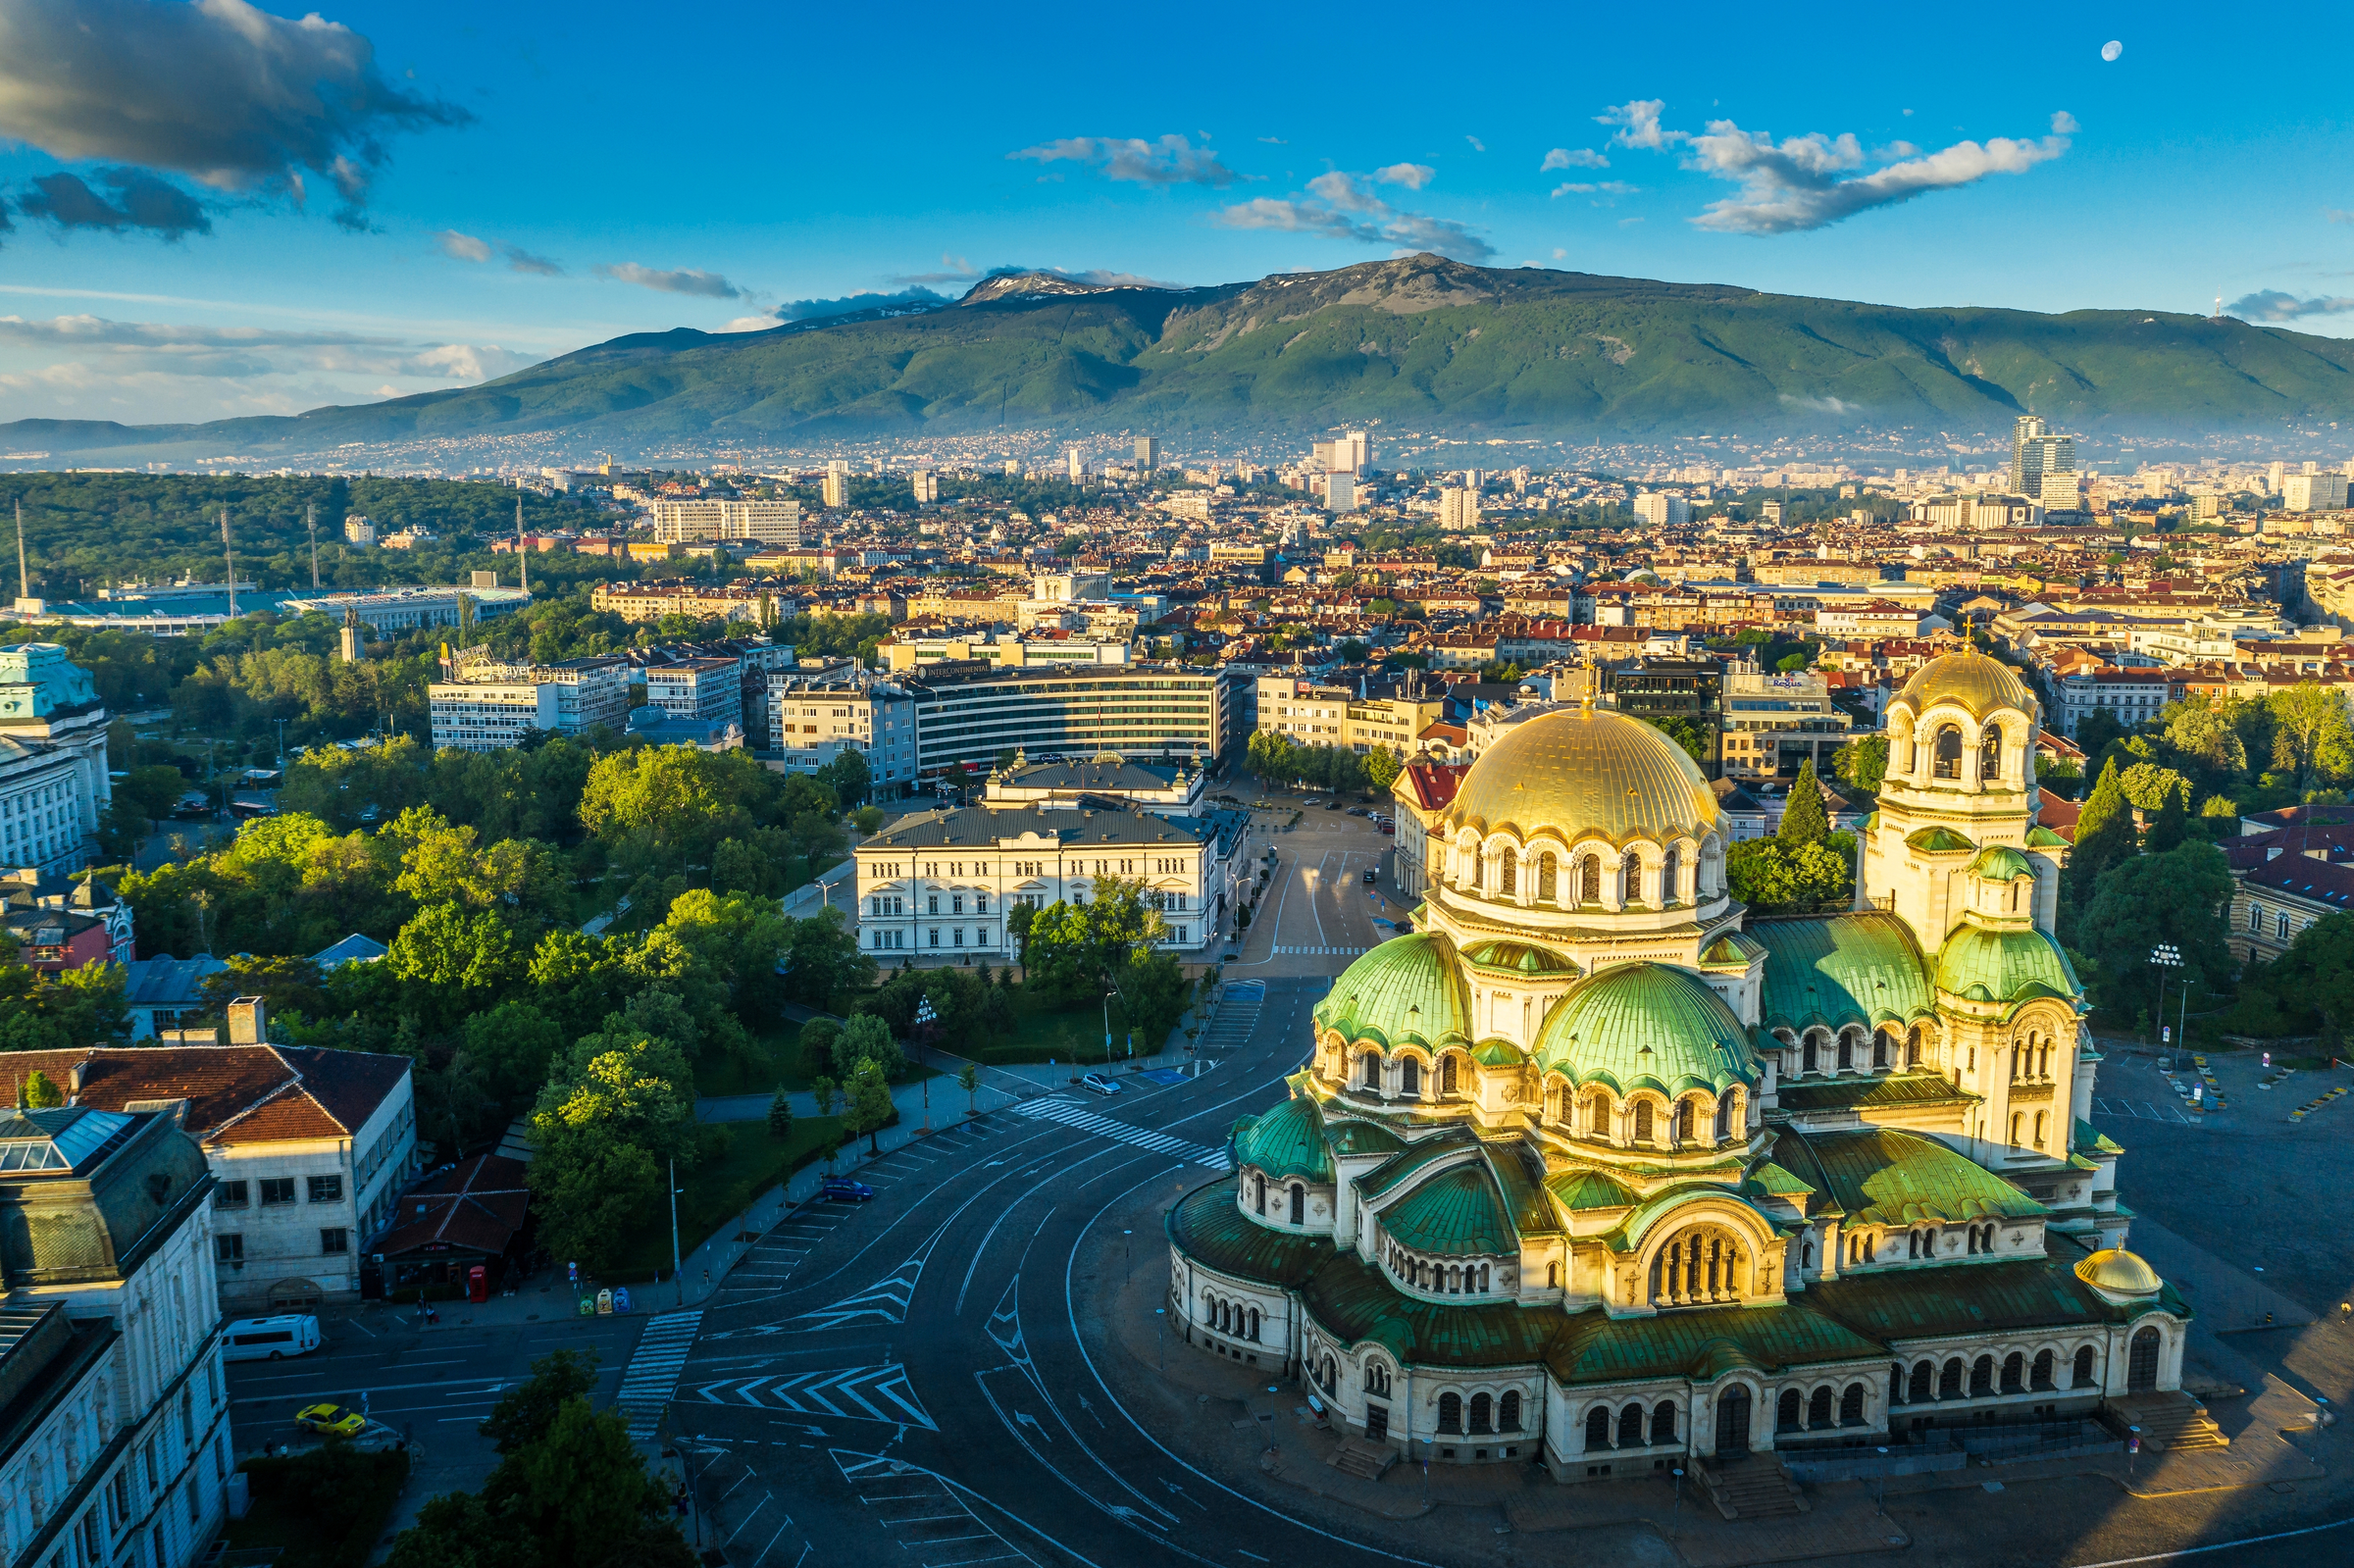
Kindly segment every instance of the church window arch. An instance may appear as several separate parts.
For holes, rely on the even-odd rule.
[[[2095,1367],[2096,1357],[2094,1347],[2089,1344],[2078,1348],[2073,1359],[2072,1386],[2080,1389],[2094,1386],[2096,1379]]]
[[[1802,1429],[1804,1398],[1797,1389],[1785,1389],[1777,1399],[1776,1431],[1793,1432]]]
[[[1677,1427],[1677,1406],[1671,1401],[1663,1400],[1656,1405],[1652,1414],[1651,1441],[1654,1445],[1675,1442]]]
[[[1628,851],[1621,860],[1618,871],[1617,898],[1621,907],[1634,907],[1640,901],[1641,871],[1639,857],[1632,851]]]
[[[2049,1111],[2038,1111],[2035,1115],[2033,1134],[2033,1146],[2039,1149],[2045,1148],[2048,1133]]]
[[[1553,852],[1547,851],[1540,855],[1537,864],[1535,894],[1538,901],[1546,903],[1557,902],[1559,883],[1557,858]]]
[[[2011,1134],[2010,1140],[2013,1147],[2022,1147],[2022,1129],[2024,1122],[2024,1112],[2014,1112],[2011,1118]],[[1975,1234],[1973,1229],[1972,1239],[1974,1243]],[[1977,1250],[1973,1244],[1971,1251]]]
[[[1439,1078],[1438,1090],[1442,1095],[1458,1093],[1458,1057],[1451,1054],[1442,1058],[1439,1067]]]
[[[1501,1395],[1498,1402],[1497,1421],[1498,1430],[1505,1433],[1517,1433],[1521,1427],[1521,1392],[1516,1390],[1509,1390]]]
[[[1254,1209],[1257,1214],[1264,1216],[1267,1211],[1266,1199],[1267,1186],[1264,1173],[1254,1173],[1253,1179],[1254,1194]]]
[[[1493,1400],[1491,1395],[1484,1391],[1473,1394],[1469,1402],[1469,1432],[1473,1434],[1485,1434],[1493,1431]]]
[[[1934,1372],[1933,1362],[1922,1360],[1912,1369],[1906,1402],[1917,1403],[1928,1402],[1932,1398]]]
[[[1458,1392],[1449,1391],[1440,1396],[1438,1410],[1438,1428],[1442,1433],[1457,1434],[1462,1432],[1462,1398]]]
[[[1645,1408],[1639,1403],[1631,1403],[1622,1409],[1619,1415],[1617,1446],[1622,1447],[1636,1447],[1644,1445]]]
[[[1812,1073],[1818,1071],[1818,1036],[1811,1030],[1803,1039],[1801,1072]]]
[[[1747,1295],[1746,1279],[1751,1257],[1743,1239],[1721,1226],[1704,1223],[1683,1230],[1666,1240],[1653,1256],[1650,1274],[1650,1303],[1655,1306],[1684,1306],[1737,1301]]]
[[[1991,784],[2000,782],[2002,770],[2002,734],[1999,726],[1990,724],[1984,731],[1979,748],[1978,775],[1981,784]]]
[[[1830,1387],[1824,1386],[1815,1390],[1808,1401],[1808,1427],[1817,1429],[1831,1426],[1833,1418],[1833,1393]]]
[[[1304,1225],[1305,1192],[1303,1186],[1295,1183],[1289,1188],[1289,1223],[1296,1227]]]
[[[2023,1353],[2015,1350],[2009,1353],[2001,1364],[1999,1387],[2003,1393],[2022,1392],[2025,1364]]]
[[[1850,1032],[1843,1031],[1837,1040],[1837,1071],[1844,1073],[1853,1069],[1853,1037]]]
[[[1469,885],[1476,890],[1484,886],[1485,856],[1477,845],[1468,847],[1464,852],[1469,860]]]
[[[1696,1116],[1694,1100],[1688,1096],[1678,1100],[1675,1109],[1673,1127],[1673,1138],[1678,1145],[1688,1144],[1693,1140]]]
[[[1610,1447],[1612,1422],[1611,1413],[1607,1407],[1598,1405],[1589,1411],[1585,1425],[1585,1447],[1587,1451],[1603,1451]]]
[[[1505,895],[1517,895],[1517,871],[1518,857],[1511,847],[1507,846],[1499,852],[1499,893]]]
[[[1862,1382],[1849,1384],[1841,1396],[1838,1417],[1841,1426],[1861,1425],[1865,1419],[1866,1391]]]
[[[1591,1113],[1590,1130],[1595,1137],[1607,1137],[1611,1131],[1612,1102],[1607,1091],[1596,1091],[1591,1100]]]
[[[1392,1378],[1389,1368],[1378,1360],[1368,1360],[1364,1372],[1364,1392],[1380,1396],[1388,1396],[1392,1391]]]
[[[1961,1397],[1963,1392],[1964,1363],[1958,1356],[1947,1360],[1940,1371],[1937,1395],[1940,1399]]]
[[[1923,1032],[1919,1026],[1915,1026],[1909,1032],[1907,1038],[1905,1063],[1908,1068],[1919,1068],[1922,1061]]]
[[[1327,1353],[1323,1360],[1321,1381],[1327,1394],[1337,1392],[1338,1377],[1338,1363],[1333,1355]]]
[[[2037,1352],[2030,1366],[2029,1387],[2035,1391],[2049,1391],[2055,1388],[2054,1377],[2056,1358],[2052,1349],[2046,1348]]]
[[[1932,775],[1934,780],[1959,782],[1961,778],[1961,762],[1963,746],[1963,736],[1959,727],[1949,724],[1939,728],[1934,736],[1932,747]]]
[[[1650,1143],[1654,1138],[1655,1107],[1649,1099],[1637,1099],[1632,1108],[1632,1140],[1638,1143]]]
[[[1972,1397],[1988,1395],[1993,1392],[1994,1363],[1991,1354],[1982,1354],[1975,1359],[1970,1369],[1970,1392]]]
[[[1360,1087],[1368,1090],[1376,1090],[1380,1087],[1381,1060],[1377,1052],[1367,1051],[1360,1058]]]
[[[1719,1097],[1716,1105],[1714,1121],[1714,1137],[1720,1141],[1730,1137],[1730,1118],[1732,1103],[1730,1096]]]
[[[1682,871],[1682,858],[1678,847],[1670,846],[1665,850],[1662,864],[1661,897],[1663,905],[1674,905],[1682,900],[1681,875]]]
[[[1420,1092],[1420,1063],[1414,1058],[1408,1055],[1400,1062],[1400,1093],[1408,1096],[1418,1096]]]
[[[1247,1337],[1251,1341],[1257,1342],[1260,1338],[1261,1312],[1255,1305],[1249,1310]]]
[[[1601,860],[1599,855],[1590,854],[1581,858],[1579,898],[1582,903],[1598,902],[1602,895],[1602,883]]]
[[[1885,1070],[1890,1064],[1890,1043],[1888,1034],[1883,1030],[1875,1030],[1872,1037],[1871,1067],[1874,1071]]]

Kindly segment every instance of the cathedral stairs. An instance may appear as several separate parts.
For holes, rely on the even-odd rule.
[[[2138,1427],[2144,1450],[2155,1448],[2177,1452],[2224,1449],[2231,1442],[2209,1416],[2205,1407],[2190,1395],[2177,1391],[2131,1395],[2109,1400],[2103,1417],[2106,1424],[2123,1436],[2128,1427]]]
[[[1796,1483],[1790,1479],[1780,1460],[1769,1454],[1751,1454],[1727,1462],[1714,1457],[1692,1461],[1702,1486],[1724,1519],[1752,1519],[1789,1516],[1812,1510]]]
[[[1326,1463],[1346,1474],[1368,1480],[1377,1480],[1398,1458],[1397,1451],[1386,1443],[1377,1443],[1351,1437],[1345,1438]]]

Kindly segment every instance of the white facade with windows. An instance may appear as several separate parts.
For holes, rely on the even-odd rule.
[[[605,655],[541,666],[467,665],[456,671],[461,679],[432,683],[428,688],[433,743],[436,749],[491,750],[515,746],[531,729],[571,735],[601,724],[620,733],[630,712],[630,669],[626,660]]]
[[[86,671],[73,664],[62,646],[47,642],[0,647],[0,864],[61,873],[89,863],[88,842],[112,797],[106,743],[107,713]]]
[[[799,548],[801,513],[798,501],[709,499],[662,499],[649,502],[654,541],[669,543],[708,540],[745,539],[787,548]]]

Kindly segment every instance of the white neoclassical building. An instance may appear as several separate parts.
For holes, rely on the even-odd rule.
[[[1353,1437],[1436,1462],[1542,1461],[1560,1481],[1630,1477],[1691,1463],[1721,1500],[1793,1454],[1949,1440],[1935,1429],[2062,1420],[2123,1405],[2157,1431],[2198,1431],[2204,1418],[2177,1391],[2187,1307],[2125,1244],[2113,1173],[2121,1150],[2086,1122],[2096,1062],[2078,983],[2049,931],[2067,842],[2033,825],[2035,699],[2004,666],[1968,651],[1931,661],[1891,705],[1892,767],[1864,841],[1856,909],[1809,918],[1755,919],[1726,889],[1726,833],[1709,784],[1674,741],[1637,719],[1583,707],[1531,720],[1480,757],[1434,824],[1418,929],[1358,959],[1314,1010],[1314,1051],[1281,1105],[1236,1126],[1233,1176],[1198,1189],[1169,1211],[1171,1311],[1200,1350],[1305,1381]]]

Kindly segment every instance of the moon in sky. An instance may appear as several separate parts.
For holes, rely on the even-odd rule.
[[[2100,51],[2101,57],[2105,62],[2114,62],[2120,58],[2124,47],[2121,40],[2111,40],[2103,45]]]

